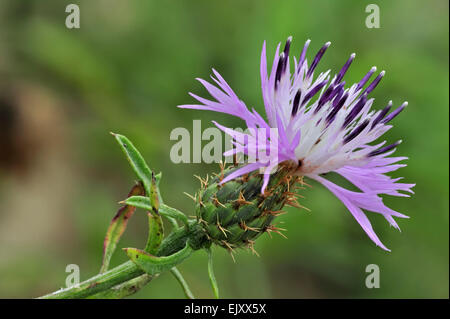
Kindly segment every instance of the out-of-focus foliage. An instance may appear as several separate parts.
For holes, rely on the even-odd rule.
[[[342,204],[325,189],[316,184],[304,191],[303,205],[311,209],[311,213],[294,209],[279,218],[287,232],[288,239],[264,236],[255,243],[259,258],[246,251],[237,254],[235,264],[224,249],[215,249],[215,270],[222,297],[284,298],[349,297],[391,298],[448,297],[449,267],[449,198],[448,1],[380,1],[381,28],[366,29],[366,3],[359,1],[266,1],[262,0],[242,1],[111,1],[8,1],[0,1],[0,202],[0,297],[35,297],[65,285],[66,264],[79,264],[82,280],[94,275],[100,268],[103,238],[119,202],[134,183],[134,175],[109,131],[125,134],[133,141],[156,172],[162,171],[161,192],[166,203],[192,215],[193,203],[183,192],[194,193],[199,185],[193,174],[204,175],[218,170],[218,165],[174,164],[169,159],[171,130],[177,127],[192,129],[192,119],[201,119],[203,127],[211,126],[212,118],[234,128],[243,124],[224,115],[177,109],[176,105],[192,102],[187,91],[206,94],[194,77],[208,78],[211,66],[219,71],[248,106],[263,111],[259,77],[259,58],[263,41],[267,40],[269,55],[273,55],[276,44],[291,35],[294,39],[292,50],[299,53],[306,39],[312,39],[310,55],[328,40],[333,43],[318,68],[338,70],[353,51],[358,55],[346,77],[348,83],[358,80],[373,65],[388,73],[374,93],[376,108],[384,107],[391,98],[396,106],[408,99],[410,107],[394,121],[395,127],[385,135],[389,142],[404,139],[397,153],[409,157],[408,166],[395,174],[417,184],[412,199],[386,198],[391,207],[410,216],[410,220],[400,220],[401,233],[389,227],[380,216],[370,216],[381,239],[393,251],[389,253],[375,247]],[[199,251],[179,267],[197,297],[212,297],[207,271],[207,254]],[[135,296],[141,298],[183,297],[183,293],[171,274],[162,274]],[[145,247],[147,214],[137,212],[130,223],[118,247]],[[71,2],[79,4],[81,12],[81,29],[67,29],[65,7]],[[365,287],[365,269],[368,264],[378,264],[381,274],[381,288],[372,290]],[[128,258],[118,249],[112,266]]]

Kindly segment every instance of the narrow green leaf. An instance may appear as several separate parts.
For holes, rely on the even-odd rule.
[[[189,226],[188,219],[186,215],[180,211],[167,205],[163,204],[162,204],[159,211],[161,215],[166,216],[164,217],[175,219],[181,221],[186,227],[188,230]]]
[[[122,203],[133,206],[139,208],[149,211],[153,210],[149,198],[144,196],[132,196],[121,202],[119,203]]]
[[[213,260],[211,247],[207,249],[208,257],[208,273],[210,281],[213,291],[214,295],[216,299],[219,299],[219,291],[216,279],[214,274],[213,265]]]
[[[156,175],[150,169],[142,156],[129,139],[122,135],[112,133],[123,151],[136,174],[142,182],[146,193],[141,195],[148,195],[150,209],[146,209],[153,214],[155,218],[151,219],[149,216],[149,236],[147,240],[146,250],[153,252],[158,248],[163,236],[163,231],[161,218],[158,214],[160,203],[160,197],[158,185],[161,179],[162,173]]]
[[[190,289],[187,283],[179,270],[175,267],[174,266],[171,270],[171,272],[176,279],[179,283],[180,284],[187,299],[195,299],[195,298]]]
[[[167,218],[171,225],[173,229],[173,230],[177,230],[179,227],[178,223],[177,223],[176,219],[171,217],[165,216]]]
[[[111,133],[113,135],[126,156],[129,162],[136,174],[139,179],[143,184],[147,194],[150,194],[151,185],[152,181],[152,172],[146,163],[142,156],[129,139],[124,136],[119,134]]]
[[[155,175],[155,177],[156,183],[159,188],[159,184],[162,177],[162,172],[161,172]]]
[[[162,241],[164,234],[162,221],[160,216],[158,215],[154,215],[150,213],[148,213],[149,229],[149,233],[146,246],[145,251],[153,255],[156,254],[157,251]]]
[[[160,192],[159,185],[162,176],[162,172],[161,172],[157,174],[156,173],[155,178],[157,187],[159,202],[161,206],[163,204],[163,200]],[[176,219],[173,218],[168,216],[164,216],[167,218],[171,225],[174,230],[178,229],[179,227],[178,223],[177,223]]]
[[[102,264],[100,271],[100,274],[104,272],[108,269],[111,258],[124,231],[125,231],[128,221],[134,213],[137,207],[130,205],[126,205],[121,207],[113,218],[107,231],[104,241]],[[131,190],[128,196],[139,195],[144,195],[144,190],[142,184],[138,183]]]
[[[158,214],[159,209],[160,205],[159,195],[158,188],[154,173],[152,171],[152,175],[150,191],[149,196],[151,208],[151,211],[156,214]]]
[[[178,210],[174,208],[168,206],[162,203],[159,208],[159,212],[162,216],[174,218],[181,221],[187,226],[188,224],[188,220],[187,216]],[[123,203],[147,210],[152,210],[152,206],[148,197],[142,196],[132,196],[123,201]]]
[[[149,275],[153,275],[161,273],[165,271],[169,270],[183,261],[187,258],[192,254],[193,250],[187,242],[185,247],[179,251],[169,256],[158,257],[145,252],[145,251],[135,248],[126,248],[124,249],[131,260],[141,269]]]

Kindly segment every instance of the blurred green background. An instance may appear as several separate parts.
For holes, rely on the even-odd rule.
[[[388,73],[373,94],[376,108],[384,107],[391,98],[396,106],[409,100],[409,109],[394,121],[395,128],[386,135],[388,141],[404,140],[397,153],[409,157],[408,166],[393,174],[417,185],[413,198],[386,198],[391,207],[410,216],[410,220],[400,220],[401,233],[388,226],[381,217],[368,213],[382,242],[392,249],[391,254],[376,248],[341,202],[317,183],[304,192],[303,205],[311,209],[311,213],[289,208],[289,213],[279,218],[287,229],[287,238],[262,236],[255,246],[261,258],[244,251],[237,254],[235,264],[224,249],[215,249],[216,275],[224,298],[449,298],[449,186],[448,1],[379,1],[381,20],[380,29],[366,29],[366,5],[374,1],[238,1],[111,1],[0,1],[0,220],[0,298],[36,297],[65,285],[66,264],[80,265],[82,280],[97,273],[100,267],[103,237],[111,219],[135,178],[120,150],[108,132],[113,131],[127,135],[140,149],[153,169],[163,172],[161,189],[167,203],[192,215],[193,203],[183,192],[194,193],[199,185],[193,174],[204,176],[218,170],[218,165],[174,164],[169,160],[171,130],[177,127],[192,129],[192,119],[201,119],[203,128],[210,126],[213,119],[232,127],[244,126],[238,120],[216,113],[177,109],[176,105],[193,102],[187,91],[208,95],[194,77],[208,78],[212,66],[221,73],[247,105],[263,112],[259,74],[260,51],[264,40],[268,42],[268,56],[272,59],[276,44],[293,35],[292,51],[298,55],[306,39],[312,39],[309,60],[326,40],[333,43],[319,66],[320,71],[339,69],[353,51],[358,54],[346,77],[348,83],[357,81],[374,65]],[[179,267],[197,297],[212,298],[206,269],[206,253],[199,252]],[[184,298],[181,290],[171,274],[164,274],[134,296],[140,298]],[[146,236],[146,217],[141,211],[133,217],[121,242],[120,247],[143,247]],[[79,4],[81,12],[81,29],[67,29],[65,7],[70,3]],[[368,264],[378,264],[381,274],[381,288],[367,290],[365,269]],[[113,265],[126,261],[124,253],[117,251]]]

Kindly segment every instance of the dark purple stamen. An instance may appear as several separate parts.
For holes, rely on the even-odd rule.
[[[308,40],[306,41],[300,56],[298,64],[298,69],[300,70],[301,67],[305,59],[306,53],[307,50],[310,43],[310,40]]]
[[[314,113],[317,113],[325,103],[329,100],[331,95],[333,91],[336,86],[332,84],[325,90],[325,91],[320,98],[317,106],[315,110],[314,109]]]
[[[360,90],[366,83],[368,80],[376,70],[376,67],[372,67],[370,71],[362,78],[358,84],[357,89],[355,90]]]
[[[366,93],[368,94],[374,90],[377,85],[378,85],[382,78],[385,74],[385,71],[382,71],[374,80],[365,90],[363,93],[363,94]]]
[[[405,102],[403,104],[394,111],[387,116],[381,121],[383,124],[387,123],[397,116],[400,112],[404,110],[408,104],[409,103]]]
[[[287,57],[289,56],[290,46],[292,41],[292,37],[290,35],[287,40],[284,48],[284,52],[283,50],[285,56]]]
[[[358,126],[349,134],[344,138],[344,144],[348,143],[356,137],[366,128],[370,121],[367,118],[365,121]]]
[[[296,94],[293,101],[293,106],[291,114],[293,118],[297,113],[301,96],[301,90],[299,89]]]
[[[306,94],[302,102],[302,105],[304,105],[314,96],[327,84],[328,80],[326,79],[317,85]]]
[[[335,96],[339,94],[341,97],[344,90],[345,82],[346,81],[343,81],[336,87],[335,88],[331,94],[329,98],[329,101],[331,101]]]
[[[353,53],[342,68],[338,74],[336,79],[336,83],[339,83],[342,79],[349,68],[355,57],[356,56],[355,53]]]
[[[282,69],[282,73],[285,73],[288,63],[290,47],[292,39],[292,37],[289,37],[286,42],[285,47],[283,52],[283,56],[284,58]]]
[[[382,154],[387,152],[391,150],[397,146],[403,141],[400,140],[388,146],[380,148],[381,149],[375,150],[373,151],[368,154],[368,157],[370,157]]]
[[[336,115],[342,107],[347,99],[348,95],[348,92],[346,92],[343,97],[339,99],[340,98],[336,97],[333,103],[333,108],[332,110],[326,118],[326,122],[329,124],[333,121]],[[337,99],[338,101],[336,104],[334,103]]]
[[[332,100],[338,93],[339,92],[343,91],[343,87],[345,86],[345,80],[338,85],[330,85],[330,86],[321,97],[319,100],[318,105],[314,112],[317,113],[325,103]]]
[[[315,57],[307,73],[307,78],[309,78],[311,76],[320,60],[331,43],[329,42],[327,42],[318,52]]]
[[[372,129],[384,118],[391,108],[392,106],[392,101],[389,101],[388,105],[382,110],[372,123],[371,128]]]
[[[336,107],[341,101],[341,97],[343,96],[344,92],[343,86],[341,87],[340,85],[335,91],[337,92],[332,95],[335,96],[332,105],[333,103],[333,107]]]
[[[280,81],[282,73],[283,73],[284,69],[285,59],[285,55],[283,51],[280,55],[276,71],[275,80],[275,89],[277,89],[279,81]]]
[[[354,106],[348,115],[347,115],[343,124],[343,127],[346,127],[352,121],[356,118],[363,108],[367,101],[367,94],[365,94],[361,96],[358,101]]]

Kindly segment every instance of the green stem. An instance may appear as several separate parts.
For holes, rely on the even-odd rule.
[[[40,297],[44,299],[61,299],[84,298],[99,293],[144,274],[142,270],[131,261],[128,261],[104,273],[99,274],[81,283],[76,286],[63,289],[54,292]],[[190,221],[190,228],[182,227],[176,230],[163,240],[156,256],[168,256],[184,248],[188,239],[194,244],[194,249],[200,248],[202,239],[201,227],[194,221]]]
[[[48,299],[69,299],[84,298],[108,289],[119,284],[139,276],[145,273],[137,267],[132,261],[128,261],[104,273],[95,276],[73,287],[65,288],[41,297],[39,298]]]
[[[89,299],[120,299],[131,295],[137,292],[141,289],[153,279],[159,275],[151,276],[147,274],[142,275],[132,279],[109,289],[93,295],[86,297]]]
[[[213,265],[213,261],[212,250],[211,248],[207,248],[208,258],[208,273],[210,281],[213,291],[214,295],[216,299],[219,299],[219,291],[216,279],[214,274]]]
[[[171,270],[171,272],[180,284],[186,297],[186,298],[191,299],[195,299],[195,298],[190,289],[187,283],[182,275],[179,270],[175,267],[174,266]]]

